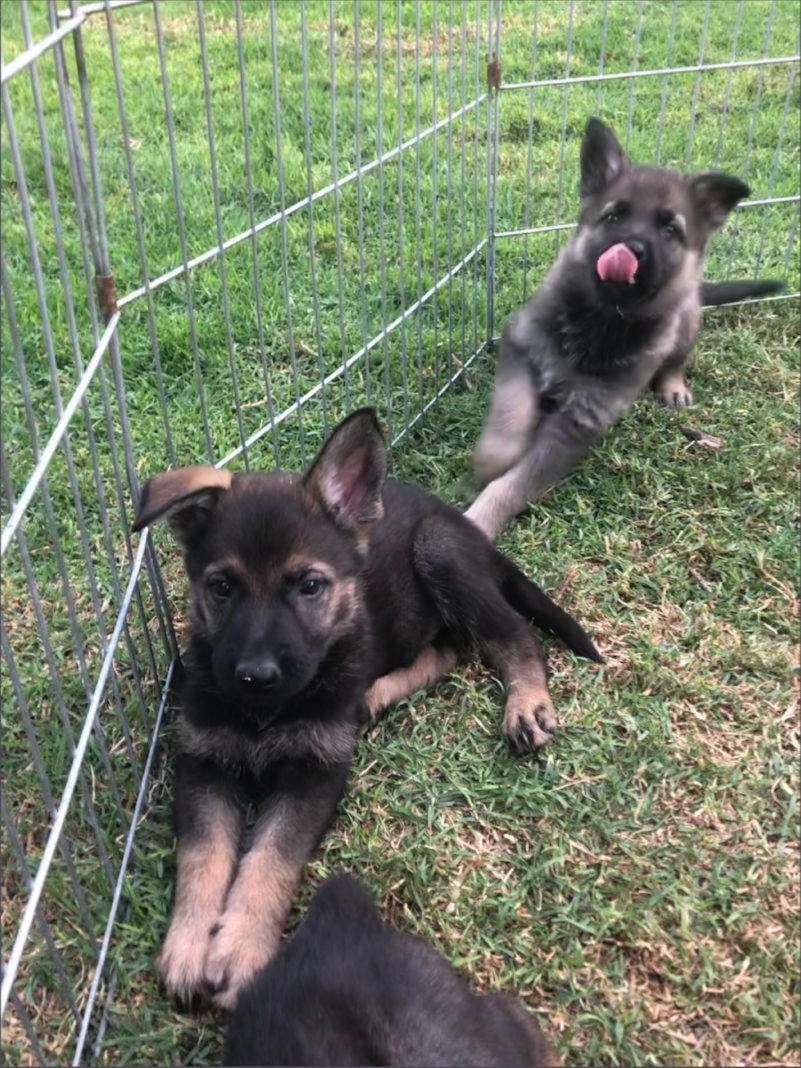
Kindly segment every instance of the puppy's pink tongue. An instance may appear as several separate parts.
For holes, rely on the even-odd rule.
[[[618,243],[606,250],[599,258],[596,266],[598,275],[601,280],[630,284],[634,283],[638,265],[637,259],[633,252],[623,243]]]

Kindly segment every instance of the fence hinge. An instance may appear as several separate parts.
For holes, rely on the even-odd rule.
[[[498,62],[496,53],[492,53],[492,58],[487,57],[486,77],[487,81],[487,87],[490,92],[494,89],[496,92],[500,89],[501,81],[501,70],[500,63]]]
[[[95,281],[98,304],[102,316],[107,320],[118,311],[116,296],[116,290],[115,277],[113,274],[105,275],[96,274]]]

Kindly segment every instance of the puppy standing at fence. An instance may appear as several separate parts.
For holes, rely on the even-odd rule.
[[[741,179],[709,171],[684,177],[672,171],[631,165],[610,128],[591,117],[581,146],[579,226],[532,299],[509,320],[502,333],[492,405],[474,455],[475,474],[486,487],[465,514],[492,539],[529,503],[558,482],[648,387],[668,407],[681,408],[692,401],[683,373],[699,330],[702,305],[722,304],[781,290],[783,283],[766,281],[701,284],[703,259],[710,238],[749,190]]]
[[[168,471],[144,485],[134,530],[167,516],[182,546],[190,583],[191,639],[187,655],[175,783],[178,870],[173,917],[158,965],[168,992],[185,1003],[209,991],[223,1007],[233,1005],[240,988],[274,953],[300,872],[332,818],[366,713],[450,670],[460,653],[475,652],[502,677],[508,693],[502,731],[519,750],[544,746],[556,724],[542,654],[528,620],[550,629],[581,655],[601,659],[587,635],[456,510],[416,488],[385,481],[385,445],[372,411],[351,414],[333,433],[306,474],[233,474],[206,466]],[[245,844],[245,822],[249,804],[255,807],[255,823]]]

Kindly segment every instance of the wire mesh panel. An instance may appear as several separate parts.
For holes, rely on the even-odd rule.
[[[354,406],[374,404],[396,446],[491,344],[504,318],[543,276],[575,218],[578,146],[586,115],[598,112],[616,128],[635,160],[689,168],[718,167],[746,177],[755,192],[712,248],[709,277],[772,275],[798,280],[798,6],[790,3],[537,3],[485,0],[394,4],[322,0],[297,3],[111,1],[58,8],[54,3],[3,4],[2,325],[3,779],[2,783],[3,1047],[11,1065],[136,1061],[136,1035],[149,1017],[138,992],[153,963],[140,949],[140,931],[162,920],[170,892],[159,880],[172,845],[159,793],[162,743],[182,631],[181,577],[175,554],[161,572],[148,534],[132,539],[129,519],[140,479],[172,464],[203,462],[246,468],[295,467],[309,460],[332,424]],[[144,863],[157,878],[137,878]]]

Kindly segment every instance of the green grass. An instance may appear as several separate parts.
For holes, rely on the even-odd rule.
[[[692,384],[697,406],[678,417],[644,399],[577,472],[509,529],[500,545],[589,626],[608,659],[601,669],[551,647],[552,689],[565,729],[541,759],[512,758],[501,744],[499,683],[473,666],[398,707],[362,744],[342,810],[299,895],[296,920],[320,877],[339,867],[361,874],[395,923],[425,936],[481,986],[516,990],[535,1011],[566,1063],[798,1064],[797,467],[798,309],[793,301],[707,314]],[[448,129],[420,145],[420,230],[416,226],[415,150],[392,162],[363,179],[363,280],[355,182],[340,195],[341,302],[333,197],[314,203],[316,318],[304,210],[289,218],[286,232],[295,359],[301,394],[318,382],[318,358],[329,373],[415,300],[426,290],[486,234],[486,107],[454,122],[449,164]],[[99,600],[95,606],[64,455],[55,458],[47,483],[75,607],[78,635],[70,625],[43,500],[36,497],[23,526],[67,717],[77,735],[87,708],[80,658],[92,684],[129,570],[123,528],[129,492],[115,490],[112,448],[123,449],[121,412],[108,365],[109,420],[96,383],[69,436]],[[219,1063],[221,1020],[174,1014],[153,984],[153,961],[168,920],[173,874],[168,775],[166,792],[149,794],[110,954],[118,973],[100,1063]],[[718,167],[746,175],[756,198],[798,195],[798,83],[786,65],[734,72],[718,158],[727,72],[705,73],[699,83],[689,168]],[[500,104],[497,229],[545,225],[574,218],[579,137],[598,90],[593,85],[544,89],[503,94]],[[351,406],[372,400],[396,435],[485,339],[484,253],[416,316],[352,368],[347,384]],[[180,254],[152,15],[146,5],[114,15],[150,277],[177,265]],[[161,6],[189,254],[198,256],[216,242],[195,6],[176,2]],[[472,497],[468,460],[486,409],[493,369],[482,357],[394,452],[394,472],[464,506]],[[161,673],[166,669],[148,583],[141,581],[143,612],[134,611],[100,721],[124,812],[130,812],[159,692],[148,672],[147,635]],[[142,283],[106,30],[96,15],[83,28],[111,259],[120,296]],[[55,862],[42,903],[79,1001],[85,997],[110,895],[83,800],[76,794],[66,834],[92,921],[84,923],[61,858]],[[3,621],[54,795],[63,789],[71,755],[18,551],[11,551],[3,575]],[[233,4],[204,3],[224,236],[248,227]],[[2,166],[3,247],[38,435],[43,442],[57,420],[5,123]],[[170,433],[179,463],[207,459],[183,286],[179,279],[156,291],[154,310]],[[66,399],[76,378],[28,75],[13,81],[10,97],[42,263],[60,387]],[[119,355],[135,467],[142,478],[170,463],[145,303],[128,305],[119,328]],[[215,459],[239,445],[218,263],[214,260],[191,275],[199,353]],[[797,204],[743,210],[713,244],[708,275],[759,272],[798,281]],[[243,9],[256,219],[279,210],[268,7],[245,3]],[[660,77],[634,82],[630,148],[635,160],[654,161],[661,113],[660,162],[684,169],[696,79]],[[233,353],[246,435],[267,419],[249,243],[225,256]],[[49,814],[4,671],[3,789],[33,873],[46,838]],[[279,4],[277,44],[286,204],[306,194],[299,8]],[[45,114],[83,361],[94,347],[52,60],[40,61]],[[295,398],[282,284],[281,228],[260,235],[257,260],[270,382],[276,412]],[[52,1064],[72,1054],[72,1022],[42,939],[34,929],[17,988]],[[395,6],[384,5],[381,56],[383,151],[415,134],[415,8],[401,7],[401,132],[397,125]],[[455,4],[451,90],[448,75],[448,4],[436,7],[437,98],[433,100],[433,6],[420,6],[421,125],[461,104],[462,8]],[[324,187],[332,176],[327,4],[308,3],[312,187]],[[495,330],[545,273],[560,239],[551,235],[497,242]],[[11,487],[19,495],[34,463],[3,305],[2,431]],[[356,167],[352,8],[335,5],[338,173]],[[294,415],[277,427],[278,460],[297,467],[347,407],[341,378],[302,409],[303,445]],[[366,164],[378,150],[376,4],[360,3],[361,158]],[[102,752],[90,745],[86,785],[115,876],[126,826],[111,797]],[[533,7],[504,2],[501,62],[505,83],[530,78]],[[537,78],[559,77],[566,66],[567,6],[543,1],[538,7]],[[573,75],[597,73],[603,3],[576,4],[569,65]],[[604,70],[631,70],[638,5],[610,3]],[[469,3],[465,23],[465,100],[483,90],[487,8]],[[637,67],[661,67],[667,54],[672,5],[646,4]],[[697,64],[704,4],[679,2],[670,64]],[[703,62],[728,61],[738,5],[712,4]],[[2,919],[7,952],[26,895],[3,837]],[[771,5],[750,0],[742,12],[737,57],[762,56]],[[780,0],[770,23],[770,55],[796,53],[799,4]],[[156,542],[179,633],[184,613],[183,583],[173,544],[159,531]],[[632,82],[605,83],[600,111],[625,138]],[[22,48],[17,5],[1,5],[4,63]],[[7,1063],[32,1063],[27,1041],[8,1014],[3,1039]],[[95,435],[110,527],[106,539],[90,459],[87,422]],[[687,441],[678,428],[685,422],[723,439],[717,454]],[[248,455],[257,468],[277,462],[269,434]],[[34,37],[47,32],[44,4],[29,4]],[[131,724],[132,761],[120,734],[119,709]],[[79,107],[78,82],[69,48],[70,83]]]

